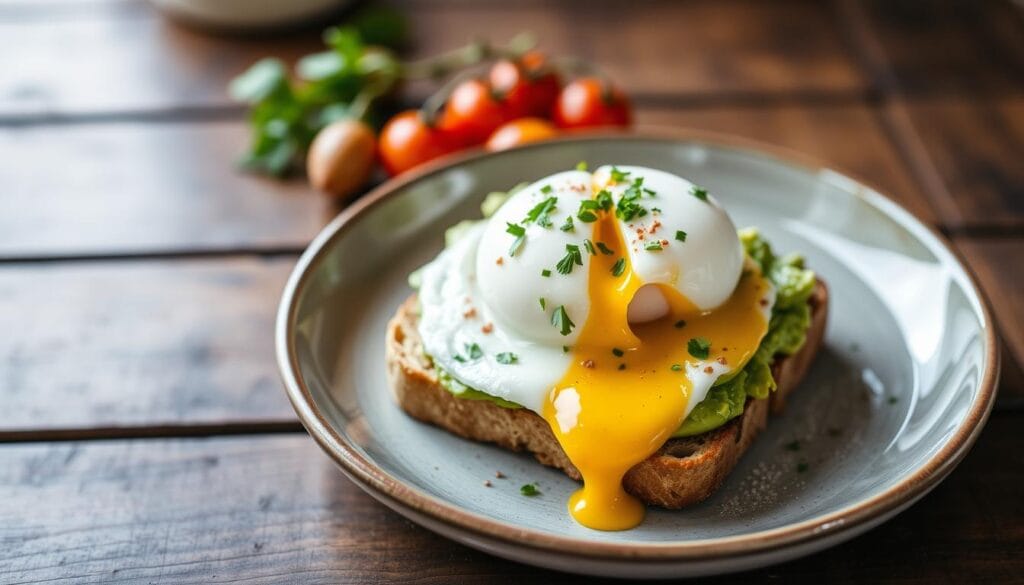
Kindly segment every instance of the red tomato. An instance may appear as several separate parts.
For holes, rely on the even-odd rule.
[[[486,149],[493,151],[503,150],[531,142],[542,141],[557,135],[558,131],[552,123],[544,119],[532,117],[518,119],[508,122],[497,129],[486,142]]]
[[[450,138],[440,129],[427,124],[418,110],[407,110],[396,115],[387,122],[381,132],[378,145],[380,159],[389,174],[396,175],[423,163],[453,151],[457,147]]]
[[[596,78],[581,78],[575,80],[562,89],[556,104],[553,117],[557,126],[564,128],[576,128],[610,126],[629,126],[632,117],[631,106],[627,97],[615,87]]]
[[[505,122],[512,118],[512,113],[506,105],[494,96],[490,87],[481,80],[473,79],[458,84],[449,97],[439,123],[441,128],[465,145],[473,145],[483,143],[493,131]]]
[[[535,51],[524,54],[518,62],[503,60],[496,63],[491,69],[489,75],[490,84],[496,93],[503,97],[514,117],[527,116],[549,116],[558,94],[560,87],[559,78],[547,65],[546,59],[543,54]]]

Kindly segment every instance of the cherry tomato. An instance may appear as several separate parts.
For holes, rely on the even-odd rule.
[[[558,97],[553,116],[556,125],[563,128],[576,128],[610,126],[629,126],[632,117],[631,106],[627,97],[620,90],[595,78],[581,78],[575,80],[563,88]]]
[[[443,130],[428,125],[418,110],[408,110],[398,114],[389,120],[382,129],[379,141],[379,153],[382,163],[389,174],[396,175],[423,163],[453,151],[457,146]]]
[[[486,148],[491,151],[504,150],[527,143],[545,140],[558,135],[558,130],[549,120],[533,117],[527,117],[510,121],[501,126],[491,135],[486,144]]]
[[[522,56],[518,62],[503,60],[496,63],[490,70],[489,79],[492,87],[497,94],[503,97],[514,117],[529,116],[549,116],[557,98],[560,87],[559,77],[547,65],[545,56],[541,53],[534,51]]]
[[[511,119],[513,114],[505,104],[494,96],[490,87],[481,80],[473,79],[458,84],[449,97],[439,123],[441,128],[465,145],[473,145],[483,143],[493,131],[505,122]]]

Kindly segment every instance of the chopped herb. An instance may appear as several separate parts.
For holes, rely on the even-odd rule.
[[[614,254],[614,251],[607,247],[607,245],[602,242],[597,242],[596,245],[598,249],[602,254],[606,255],[610,255]]]
[[[566,254],[556,265],[557,271],[561,274],[566,275],[571,273],[574,265],[582,266],[582,255],[580,251],[579,246],[571,244],[566,244]]]
[[[681,242],[685,242],[687,237],[687,233],[685,231],[681,230],[677,230],[675,234],[675,239]]]
[[[468,342],[465,346],[466,351],[469,357],[469,359],[474,360],[480,359],[483,355],[483,351],[477,343],[468,344]]]
[[[584,246],[587,252],[591,255],[595,255],[596,251],[593,243],[588,239],[584,239]]]
[[[621,357],[624,355],[624,351],[618,348],[613,348],[612,351],[613,355],[617,357]]]
[[[517,224],[507,222],[506,232],[517,237],[516,238],[509,249],[509,255],[513,258],[525,241],[525,233],[526,231],[524,227]]]
[[[541,271],[541,275],[544,277],[550,277],[551,273],[552,272],[548,269],[544,269]]]
[[[549,194],[553,192],[553,188],[549,185],[545,185],[539,190],[544,194]]]
[[[610,210],[614,204],[612,194],[608,191],[603,189],[595,195],[594,200],[600,209],[604,211]]]
[[[587,171],[588,169],[588,165],[586,161],[579,161],[576,165],[576,170],[581,171]]]
[[[525,484],[521,486],[520,491],[522,495],[532,497],[542,494],[538,488],[536,483],[532,483],[530,484]]]
[[[681,328],[685,327],[687,321],[683,320],[677,320],[679,321],[675,322],[674,327],[678,329]]]
[[[526,217],[523,221],[523,223],[535,222],[542,227],[550,227],[552,223],[548,215],[556,208],[557,201],[557,197],[549,197],[536,205],[528,212]],[[546,193],[550,192],[550,186],[544,186],[549,190],[545,192],[543,187],[541,191]]]
[[[707,201],[708,193],[706,189],[700,187],[694,186],[690,189],[690,194],[703,201]]]
[[[461,363],[465,363],[467,361],[466,358],[460,355],[457,354],[453,356],[454,360]]]
[[[658,214],[662,213],[662,210],[660,208],[656,207],[652,207],[651,210],[652,213],[656,213]]]
[[[801,447],[800,441],[796,440],[789,443],[784,446],[786,450],[793,451],[799,451]]]
[[[631,172],[625,171],[620,171],[617,167],[613,167],[610,173],[610,177],[612,181],[617,183],[625,180]]]
[[[562,346],[563,353],[568,353],[570,348],[568,347],[570,346]]]
[[[624,363],[620,363],[618,366],[618,370],[625,370],[626,368],[626,364]]]
[[[802,473],[806,472],[809,468],[809,465],[805,462],[800,462],[797,466],[796,470],[798,473]]]
[[[518,362],[518,356],[511,352],[502,352],[497,354],[496,355],[496,361],[500,364],[509,365],[514,364]]]
[[[690,355],[699,359],[705,359],[709,356],[711,343],[707,338],[701,337],[696,338],[692,338],[688,341],[687,348]]]
[[[659,251],[663,250],[662,242],[658,241],[650,241],[645,246],[645,250],[652,251]]]
[[[638,177],[632,183],[623,193],[616,206],[616,217],[623,221],[628,221],[635,217],[644,217],[648,212],[639,202],[643,193],[642,185],[643,181],[643,177]]]
[[[574,231],[574,225],[572,215],[566,217],[566,219],[562,226],[561,225],[559,229],[564,232],[570,232]]]
[[[566,312],[564,305],[557,307],[552,315],[551,321],[552,325],[559,329],[560,333],[564,336],[569,335],[575,325]]]
[[[679,364],[672,364],[670,368],[672,371],[676,371],[677,372],[682,370],[683,369],[681,365]]]
[[[539,298],[539,303],[542,309],[542,310],[546,310],[546,300],[543,296]]]
[[[597,216],[594,212],[600,209],[600,204],[595,200],[591,199],[581,200],[577,214],[577,218],[586,223],[591,223],[597,220]]]
[[[622,275],[625,269],[625,258],[621,258],[615,262],[611,269],[612,274],[617,277]]]

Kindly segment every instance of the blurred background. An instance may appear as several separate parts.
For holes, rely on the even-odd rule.
[[[431,109],[444,119],[451,76],[465,67],[490,83],[488,56],[508,56],[532,84],[537,78],[520,59],[532,47],[558,72],[560,85],[592,76],[627,112],[594,114],[600,125],[693,129],[741,137],[799,152],[879,188],[949,239],[979,280],[992,304],[1003,339],[1002,377],[996,413],[967,463],[921,505],[865,538],[782,570],[807,576],[843,567],[848,579],[941,580],[967,572],[984,581],[1021,574],[1023,543],[1024,512],[1019,501],[1024,393],[1024,14],[1011,0],[828,0],[541,1],[406,0],[389,2],[313,0],[0,0],[0,442],[0,582],[94,576],[133,578],[174,581],[223,573],[262,579],[297,566],[317,566],[317,576],[369,580],[381,574],[438,580],[450,574],[527,576],[528,570],[440,540],[388,512],[343,479],[304,435],[279,385],[271,338],[277,300],[290,269],[311,238],[353,198],[420,159],[483,144],[507,115],[474,138],[456,138],[435,148],[385,141],[387,121],[404,110]],[[544,107],[541,126],[511,140],[558,135],[592,124],[569,97]],[[306,151],[323,126],[353,118],[365,123],[365,133],[342,132],[321,145],[319,174],[306,172]],[[347,147],[364,158],[356,169],[337,161]]]

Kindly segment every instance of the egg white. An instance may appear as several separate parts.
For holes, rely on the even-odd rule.
[[[603,183],[611,167],[602,167],[593,174],[575,170],[549,176],[516,193],[486,222],[474,227],[423,269],[419,296],[421,308],[419,327],[425,351],[438,366],[469,387],[518,404],[540,414],[549,394],[570,366],[573,354],[564,348],[572,346],[589,315],[588,282],[589,254],[582,252],[582,266],[575,266],[571,274],[559,274],[554,266],[565,254],[565,244],[579,244],[592,233],[592,226],[575,219],[580,200],[592,198],[591,180]],[[713,198],[703,202],[690,193],[693,184],[669,173],[641,167],[619,166],[619,170],[644,177],[644,186],[655,192],[642,204],[662,210],[620,225],[633,268],[645,283],[659,283],[675,287],[702,309],[710,309],[726,301],[733,292],[744,267],[744,255],[733,223]],[[716,380],[735,366],[700,360],[685,367],[693,388],[685,412],[686,416],[703,399]],[[529,209],[550,196],[558,197],[557,209],[551,213],[552,227],[526,224],[526,241],[513,257],[508,251],[516,237],[506,232],[507,223],[521,224]],[[565,337],[551,323],[551,311],[563,304],[577,327]],[[643,249],[655,221],[660,223],[653,236],[670,242],[658,253]],[[768,320],[776,293],[769,285],[761,310]],[[512,352],[518,359],[512,364],[498,363],[498,353]],[[566,232],[559,229],[568,214],[574,217],[574,231]],[[620,184],[610,189],[617,202],[625,187]],[[677,229],[687,232],[685,243],[674,239]],[[470,348],[475,343],[480,349],[480,357],[472,358]],[[642,227],[647,236],[641,241],[636,229]],[[542,270],[551,270],[551,276],[543,277]]]

